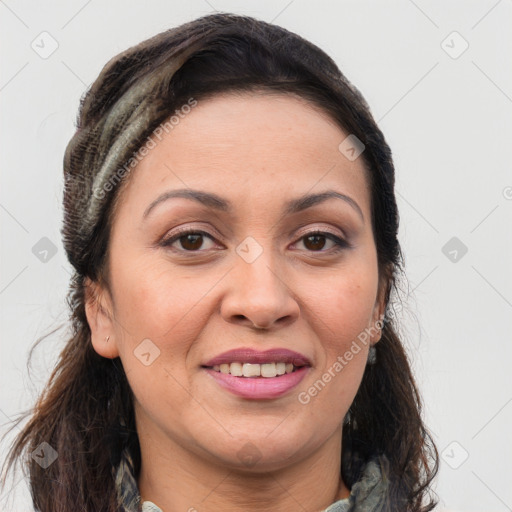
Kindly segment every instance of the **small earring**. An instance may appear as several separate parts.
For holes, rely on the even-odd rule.
[[[367,364],[373,365],[376,361],[376,349],[375,345],[371,345],[369,349],[368,356]]]
[[[108,342],[110,338],[110,336],[107,336],[105,339],[106,342]]]

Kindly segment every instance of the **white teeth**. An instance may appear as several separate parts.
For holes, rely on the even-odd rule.
[[[243,375],[243,368],[241,363],[235,362],[236,363],[231,363],[230,367],[230,371],[231,375],[235,376],[240,377]]]
[[[234,362],[230,364],[226,363],[213,366],[213,370],[226,374],[230,374],[239,377],[259,377],[270,378],[286,374],[293,372],[295,366],[291,363],[286,363],[282,362],[274,363],[275,362],[259,364]]]
[[[242,368],[243,376],[246,377],[255,377],[260,376],[261,370],[261,365],[259,364],[244,363]]]
[[[264,377],[275,377],[277,374],[276,367],[275,363],[269,363],[265,364],[261,364],[261,376]]]

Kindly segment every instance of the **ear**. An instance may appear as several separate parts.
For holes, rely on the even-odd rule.
[[[112,300],[108,291],[105,287],[87,277],[84,282],[85,292],[85,310],[87,321],[89,325],[91,333],[91,340],[94,350],[100,355],[106,358],[112,359],[119,356],[119,351],[117,345],[115,325],[112,313]]]
[[[371,324],[370,328],[371,340],[372,345],[376,343],[381,339],[385,313],[389,294],[390,284],[389,272],[385,272],[385,275],[381,276],[380,275],[377,296],[372,314]]]

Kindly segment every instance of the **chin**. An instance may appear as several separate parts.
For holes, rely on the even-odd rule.
[[[229,446],[221,453],[217,452],[216,457],[221,460],[224,465],[235,471],[254,473],[262,473],[279,470],[302,459],[307,456],[308,448],[307,443],[305,439],[300,440],[289,436],[284,440],[279,443],[269,440],[268,435],[256,435],[252,436],[247,436],[236,440],[232,439]]]

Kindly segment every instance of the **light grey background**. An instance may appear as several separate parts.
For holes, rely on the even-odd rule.
[[[410,353],[425,403],[425,416],[443,456],[436,489],[442,500],[438,511],[512,511],[512,380],[510,375],[512,292],[512,173],[511,169],[512,113],[512,0],[450,1],[403,0],[387,1],[233,1],[217,0],[129,2],[125,1],[1,1],[0,6],[1,67],[0,86],[1,118],[0,189],[1,259],[0,294],[2,329],[0,383],[0,421],[3,433],[18,411],[31,406],[47,380],[62,346],[65,328],[43,342],[37,351],[31,375],[26,370],[28,351],[36,339],[68,319],[65,300],[70,272],[60,240],[63,153],[74,127],[79,98],[111,57],[155,33],[216,10],[254,15],[298,33],[327,51],[366,98],[392,149],[397,172],[397,194],[401,216],[401,238],[409,283],[407,307],[402,315]],[[14,498],[0,500],[1,511],[32,511],[25,481],[18,474]],[[45,236],[56,246],[56,254],[42,252],[48,246]],[[59,47],[48,56],[53,44]]]

